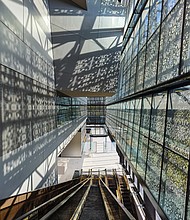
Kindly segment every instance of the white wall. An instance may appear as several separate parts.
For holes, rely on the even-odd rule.
[[[62,157],[80,157],[81,155],[81,132],[78,132],[68,145],[63,151],[61,154]]]

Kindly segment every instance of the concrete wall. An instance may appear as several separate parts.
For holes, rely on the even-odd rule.
[[[49,11],[46,1],[41,2],[36,0],[29,1],[25,0],[18,1],[2,0],[0,3],[0,59],[0,82],[1,88],[0,92],[1,102],[1,117],[0,124],[2,136],[1,143],[0,155],[6,154],[15,149],[36,139],[55,128],[55,104],[54,77],[51,39]]]
[[[1,28],[0,37],[0,63],[22,74],[32,78],[44,84],[49,86],[54,87],[54,75],[52,61],[52,51],[50,25],[50,20],[48,12],[49,11],[48,6],[46,1],[40,1],[34,0],[30,1],[26,0],[15,1],[7,0],[2,0],[0,3],[0,30]]]
[[[116,89],[119,66],[119,62],[121,43],[125,17],[125,8],[116,0],[97,0],[95,1],[87,0],[87,11],[80,8],[71,1],[67,0],[50,0],[50,9],[52,33],[53,48],[56,82],[56,88],[59,90],[71,95],[73,94],[81,96],[86,94],[96,96],[100,95],[102,96],[111,95]]]
[[[35,190],[33,189],[44,187],[58,183],[57,164],[57,157],[70,142],[75,135],[78,131],[84,124],[84,118],[80,120],[73,122],[66,126],[63,126],[50,132],[36,140],[24,145],[19,148],[12,151],[8,154],[3,155],[0,159],[0,190],[0,199],[28,191]]]
[[[79,129],[85,118],[57,128],[56,123],[54,77],[51,38],[49,11],[47,1],[31,0],[21,0],[17,1],[7,0],[1,0],[0,3],[0,98],[0,193],[0,199],[17,194],[57,183],[57,173],[56,164],[57,156],[70,141],[74,135]]]

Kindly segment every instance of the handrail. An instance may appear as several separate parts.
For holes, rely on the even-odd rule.
[[[126,184],[128,190],[130,190],[130,187],[128,179],[126,176],[126,174],[123,169],[122,173],[123,173],[124,180]]]
[[[103,201],[104,205],[108,220],[114,220],[114,217],[112,211],[108,205],[107,206],[108,202],[106,196],[103,190],[100,182],[100,177],[99,180],[99,186]]]
[[[135,203],[135,206],[139,213],[142,219],[143,220],[147,219],[146,218],[146,215],[144,209],[144,207],[140,201],[137,195],[137,194],[131,186],[132,185],[128,184],[130,190]],[[123,171],[124,180],[128,182],[128,179],[124,170]]]
[[[35,198],[44,194],[49,193],[49,191],[57,191],[66,186],[68,186],[66,185],[75,181],[80,180],[79,178],[75,178],[77,179],[70,180],[66,182],[62,183],[60,183],[56,185],[49,186],[45,188],[36,189],[32,191],[30,191],[16,195],[5,198],[1,200],[0,201],[2,204],[0,206],[0,211],[1,211],[8,208],[10,205],[11,203],[11,207],[32,198],[33,195],[35,195]],[[14,201],[14,203],[8,202],[9,205],[6,205],[6,201]]]
[[[107,170],[105,168],[105,182],[108,187],[109,187],[108,179],[107,174]]]
[[[121,188],[119,180],[119,177],[117,172],[115,168],[114,173],[114,175],[116,180],[117,188],[117,196],[118,196],[121,203],[124,204],[123,197],[121,192]]]
[[[68,192],[77,187],[77,186],[82,184],[82,187],[85,183],[86,185],[87,180],[88,182],[90,178],[89,177],[86,181],[86,179],[81,182],[78,183],[72,187],[60,194],[50,199],[44,203],[43,203],[40,205],[36,207],[28,212],[17,218],[15,219],[17,220],[21,220],[25,218],[35,212],[39,210],[39,209],[52,202],[59,198]]]
[[[119,206],[122,210],[127,216],[130,220],[136,220],[132,215],[127,209],[116,197],[106,185],[100,177],[101,184],[102,183],[108,191],[115,201]]]
[[[90,180],[90,178],[88,179],[78,188],[67,197],[57,205],[44,216],[39,220],[45,220],[47,219],[56,211],[64,204],[73,196]]]
[[[79,204],[75,210],[71,218],[69,219],[71,220],[75,220],[79,219],[82,209],[83,208],[85,203],[91,187],[92,185],[92,177],[89,185],[81,200]]]

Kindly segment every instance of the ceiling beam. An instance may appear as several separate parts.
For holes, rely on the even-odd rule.
[[[86,10],[87,10],[87,5],[86,0],[72,0],[72,2],[73,2],[82,8]]]

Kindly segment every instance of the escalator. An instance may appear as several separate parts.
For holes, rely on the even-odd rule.
[[[42,189],[11,197],[0,201],[0,219],[3,220],[30,220],[28,219],[35,220],[39,219],[44,220],[77,219],[86,220],[91,219],[97,220],[99,219],[104,220],[108,219],[125,220],[133,220],[135,219],[129,211],[116,197],[114,193],[114,188],[109,188],[104,181],[107,177],[100,175],[94,175],[91,173],[90,175],[82,176],[79,178],[60,184]],[[109,176],[109,182],[112,183],[114,182],[114,176]]]

